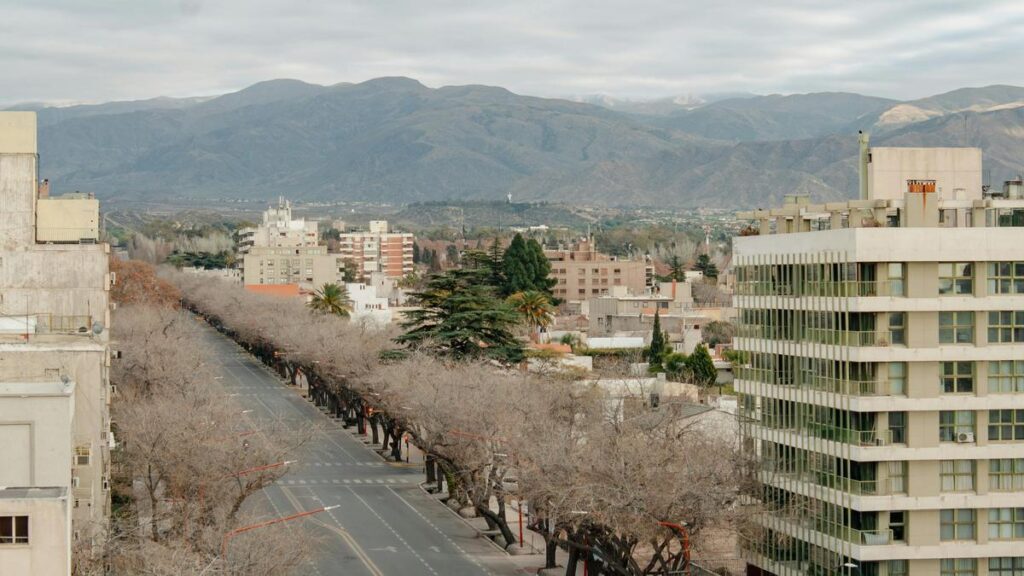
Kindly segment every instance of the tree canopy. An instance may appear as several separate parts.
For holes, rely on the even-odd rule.
[[[494,290],[486,281],[487,269],[470,269],[454,269],[431,277],[423,291],[411,294],[419,308],[407,313],[407,320],[400,325],[406,332],[395,339],[397,343],[436,354],[461,359],[488,358],[507,363],[522,361],[524,353],[522,345],[511,330],[520,320],[519,313],[508,304],[497,298]]]
[[[707,254],[702,254],[698,257],[693,269],[702,272],[705,278],[716,279],[719,274],[717,267]]]
[[[347,289],[344,285],[330,283],[326,283],[319,290],[315,291],[311,301],[309,303],[309,307],[314,311],[326,314],[330,314],[342,317],[349,317],[351,310],[351,305]]]
[[[543,249],[535,239],[525,240],[522,235],[517,233],[503,255],[503,267],[506,280],[502,287],[502,291],[505,297],[518,292],[537,291],[550,295],[555,282],[550,276],[551,270],[550,263],[544,254]]]

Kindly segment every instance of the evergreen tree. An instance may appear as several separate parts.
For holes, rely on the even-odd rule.
[[[441,265],[439,256],[437,250],[430,250],[429,270],[432,272],[439,272],[441,269]]]
[[[687,360],[688,367],[694,379],[694,383],[703,386],[709,386],[715,383],[717,376],[717,371],[707,348],[704,344],[699,344]]]
[[[523,238],[521,234],[516,234],[503,257],[503,264],[505,279],[502,289],[508,295],[520,292],[535,291],[542,292],[550,297],[555,280],[550,277],[551,268],[548,259],[543,253],[543,249],[537,241],[532,239],[528,241]]]
[[[436,354],[460,359],[489,358],[508,363],[521,362],[524,353],[522,345],[511,331],[522,317],[511,306],[496,298],[494,289],[486,283],[488,272],[485,268],[453,269],[454,270],[432,276],[423,291],[411,294],[419,308],[406,313],[407,320],[400,325],[407,331],[395,339],[397,343]]]
[[[414,242],[412,252],[413,250],[413,263],[415,264],[421,262],[421,251],[420,247],[418,243]]]
[[[668,262],[670,269],[669,278],[678,281],[685,281],[685,273],[683,264],[681,260],[677,255],[673,255]]]
[[[707,254],[702,254],[698,257],[694,267],[695,270],[702,272],[705,278],[716,279],[719,273],[717,267]]]
[[[647,359],[650,371],[660,371],[662,362],[667,345],[667,339],[664,333],[661,329],[660,314],[656,309],[652,329],[651,343],[647,351]]]

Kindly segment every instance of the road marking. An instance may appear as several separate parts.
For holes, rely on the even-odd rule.
[[[475,557],[470,555],[451,539],[445,532],[441,530],[415,507],[404,498],[400,494],[390,487],[387,487],[388,490],[414,512],[458,551],[462,554],[474,564],[481,569],[484,574],[490,576],[491,572],[478,561]]]
[[[391,531],[394,535],[431,573],[437,576],[437,572],[427,563],[425,559],[416,552],[400,534],[396,531],[378,514],[376,510],[371,507],[366,501],[353,490],[350,487],[349,490],[373,515],[377,517],[383,525]]]
[[[325,511],[337,526],[333,525],[324,522],[315,516],[311,517],[310,520],[338,534],[356,555],[373,576],[384,576],[383,572],[379,569],[362,547],[358,544],[352,536],[341,524],[335,516],[332,509]],[[293,494],[287,489],[282,489],[282,491],[295,508],[296,512],[302,510],[301,504]]]

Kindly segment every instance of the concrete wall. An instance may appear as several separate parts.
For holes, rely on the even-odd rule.
[[[37,158],[35,154],[0,154],[0,214],[4,223],[0,228],[0,250],[11,250],[30,247],[34,242],[35,208],[37,169]],[[0,113],[0,118],[6,116]]]
[[[65,385],[55,378],[54,381],[29,383],[0,381],[0,444],[5,451],[4,464],[0,468],[0,486],[67,486],[70,481],[69,464],[72,456],[72,422],[74,411],[74,383]]]
[[[981,198],[982,174],[982,153],[980,148],[905,148],[871,147],[871,161],[868,166],[869,195],[870,199],[902,199],[907,189],[907,180],[917,179],[936,180],[937,196],[943,199],[956,199],[954,190],[963,189],[959,199],[970,199]]]
[[[76,198],[61,197],[57,198],[42,198],[37,200],[36,241],[41,242],[77,242],[85,240],[97,241],[99,237],[99,202],[94,198]]]
[[[0,515],[27,515],[29,519],[29,544],[7,544],[0,546],[0,574],[7,576],[57,576],[70,574],[70,528],[68,518],[68,497],[52,498],[0,499]]]

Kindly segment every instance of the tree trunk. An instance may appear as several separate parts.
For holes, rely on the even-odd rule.
[[[425,456],[425,462],[426,482],[429,484],[434,484],[437,480],[437,476],[433,454],[427,453]]]
[[[376,414],[375,414],[370,417],[370,425],[372,437],[372,443],[375,445],[379,443],[380,441],[378,433],[378,428],[377,426],[378,418]]]
[[[509,526],[506,519],[503,515],[496,514],[490,510],[486,503],[476,505],[477,512],[483,516],[491,529],[496,528],[500,531],[502,536],[505,541],[506,547],[517,542],[516,538]]]

